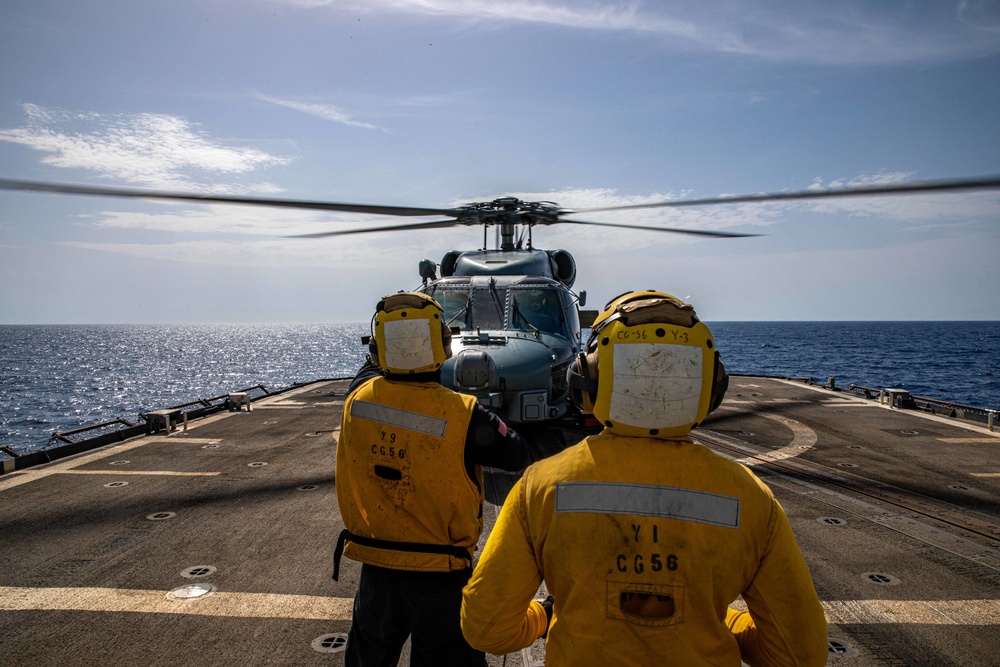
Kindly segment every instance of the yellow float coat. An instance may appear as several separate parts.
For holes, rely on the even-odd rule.
[[[467,568],[481,532],[482,470],[475,465],[476,481],[470,478],[464,462],[465,441],[476,398],[453,392],[435,383],[395,382],[379,376],[359,386],[345,402],[337,454],[336,482],[338,501],[345,528],[357,536],[395,542],[467,547],[468,560],[453,555],[364,546],[348,540],[343,554],[354,560],[387,568],[418,571],[447,571]]]
[[[617,436],[606,431],[550,458],[533,464],[510,493],[464,593],[461,627],[471,646],[499,655],[530,645],[545,630],[539,603],[531,601],[543,579],[555,600],[546,646],[546,665],[703,665],[739,667],[741,658],[751,665],[825,665],[827,658],[826,622],[811,578],[784,512],[769,490],[750,470],[684,438],[670,440]],[[750,614],[727,609],[742,594]]]

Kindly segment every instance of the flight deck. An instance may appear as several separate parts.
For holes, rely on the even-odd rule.
[[[0,665],[340,665],[360,566],[344,558],[339,583],[331,579],[334,544],[341,527],[335,493],[335,451],[347,380],[320,382],[252,401],[248,409],[221,413],[0,477]],[[852,394],[788,380],[734,376],[722,407],[692,434],[697,441],[748,466],[771,487],[789,516],[828,616],[831,666],[1000,665],[1000,434],[979,426],[896,407]],[[577,442],[586,430],[567,423],[557,429],[527,430],[536,460]],[[487,471],[484,539],[516,474]],[[543,642],[527,651],[488,658],[490,665],[543,664]]]

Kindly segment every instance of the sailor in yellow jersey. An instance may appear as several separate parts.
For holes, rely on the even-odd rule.
[[[612,301],[596,319],[588,344],[569,370],[574,402],[606,426],[601,433],[529,467],[509,495],[464,594],[461,623],[466,638],[473,647],[499,654],[524,648],[546,633],[546,665],[702,665],[739,667],[741,659],[752,666],[826,664],[828,648],[824,612],[785,513],[766,485],[746,468],[694,443],[688,435],[721,400],[729,381],[709,330],[689,305],[659,291],[630,292]],[[544,605],[532,599],[543,579],[555,602]],[[741,594],[749,612],[738,612],[728,607]]]
[[[519,471],[529,463],[525,441],[493,414],[478,405],[474,397],[459,394],[439,385],[441,366],[450,355],[450,328],[444,323],[442,308],[428,295],[404,292],[385,297],[379,304],[373,322],[371,362],[360,370],[346,398],[338,445],[336,479],[339,506],[345,528],[339,537],[335,557],[334,579],[338,578],[341,555],[363,563],[346,652],[346,664],[370,666],[396,665],[406,638],[411,637],[411,665],[485,665],[485,656],[465,643],[459,622],[462,588],[470,577],[473,555],[482,530],[483,479],[481,465]]]

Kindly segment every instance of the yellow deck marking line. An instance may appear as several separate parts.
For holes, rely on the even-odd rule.
[[[991,443],[995,444],[999,441],[997,437],[971,438],[952,438],[938,437],[937,440],[944,443],[960,444],[977,443]]]
[[[4,479],[0,479],[0,491],[43,478],[56,473],[63,472],[107,458],[114,457],[133,449],[150,444],[149,439],[141,438],[137,440],[124,443],[105,449],[103,448],[93,453],[71,458],[63,462],[46,465],[38,469],[9,473],[10,479],[5,478],[9,475],[4,475]]]
[[[108,458],[117,458],[120,454],[136,448],[151,444],[174,443],[179,441],[189,444],[216,444],[220,442],[219,438],[159,437],[141,437],[135,440],[119,444],[112,447],[102,448],[89,454],[75,456],[63,461],[45,465],[39,468],[9,473],[0,478],[0,492],[10,488],[55,474],[73,472],[76,468]],[[103,474],[137,474],[118,471],[109,471]],[[169,472],[149,472],[144,474],[172,474]],[[216,475],[220,473],[197,473]],[[89,474],[98,474],[97,470]],[[89,471],[79,471],[85,474]]]
[[[352,617],[353,599],[319,596],[215,591],[200,598],[177,600],[168,598],[166,591],[104,588],[48,588],[0,587],[0,611],[81,611],[118,613],[125,612],[244,618],[278,618],[308,620],[349,621]],[[905,624],[982,626],[993,625],[1000,612],[1000,600],[876,600],[824,601],[823,606],[829,624]],[[731,605],[738,609],[746,607],[741,600]]]
[[[862,408],[873,407],[877,407],[877,404],[873,403],[861,403],[854,401],[829,400],[827,401],[823,401],[817,405],[824,407],[833,407],[837,408],[848,407]]]
[[[167,598],[167,591],[100,588],[46,588],[0,587],[0,611],[30,611],[37,610],[146,613],[245,618],[277,618],[310,620],[349,621],[352,617],[353,599],[318,596],[215,591],[203,597],[179,600]]]
[[[217,444],[223,441],[221,438],[206,438],[188,437],[182,432],[175,432],[167,439],[165,438],[157,439],[156,442],[172,442],[170,443],[182,442],[190,444]]]
[[[68,470],[58,471],[54,474],[98,475],[145,475],[178,476],[190,477],[209,476],[217,476],[221,474],[220,472],[191,472],[169,471],[136,471],[114,470],[75,470]]]
[[[1000,600],[937,600],[931,601],[909,600],[877,600],[822,601],[828,624],[907,624],[983,626],[995,624],[995,614],[1000,613]],[[748,608],[742,598],[738,598],[730,607],[744,611]]]
[[[830,624],[909,624],[986,626],[995,624],[996,615],[1000,612],[1000,600],[946,600],[924,601],[892,600],[861,600],[857,601],[828,601],[822,603]]]

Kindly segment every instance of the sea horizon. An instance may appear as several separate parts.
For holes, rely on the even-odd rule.
[[[44,448],[52,434],[119,418],[137,421],[139,413],[199,400],[258,385],[274,390],[322,379],[353,376],[368,351],[360,340],[369,330],[369,322],[338,324],[233,323],[213,324],[44,324],[0,325],[0,444],[21,452]],[[1000,320],[794,320],[707,321],[728,371],[733,374],[809,378],[825,384],[833,376],[839,388],[854,384],[875,388],[902,388],[915,395],[987,409],[1000,410]]]

